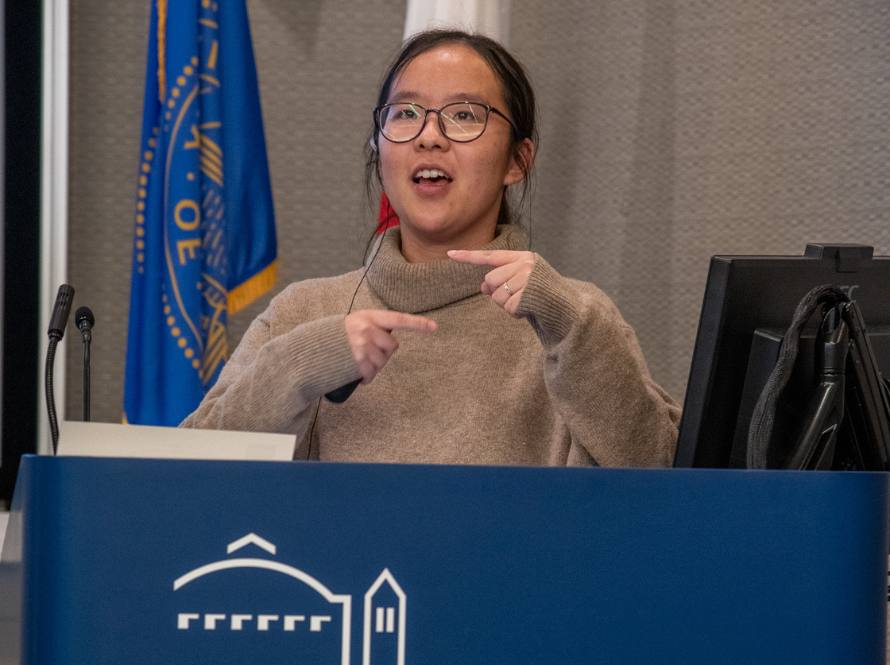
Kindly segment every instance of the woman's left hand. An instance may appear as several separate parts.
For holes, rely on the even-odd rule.
[[[519,318],[516,313],[524,290],[528,283],[528,279],[534,267],[536,254],[529,251],[491,250],[451,250],[447,252],[450,259],[464,263],[494,266],[494,269],[487,273],[481,286],[481,293],[491,296],[492,300],[513,316]]]

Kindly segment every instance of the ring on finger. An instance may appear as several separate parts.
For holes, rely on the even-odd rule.
[[[511,296],[513,295],[513,291],[509,285],[509,281],[502,283],[502,288]]]

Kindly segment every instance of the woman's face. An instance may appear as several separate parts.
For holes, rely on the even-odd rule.
[[[518,182],[524,177],[511,149],[511,126],[503,117],[491,112],[485,132],[477,139],[468,143],[451,142],[440,132],[437,114],[429,114],[421,134],[410,142],[395,144],[379,135],[380,171],[384,189],[401,221],[402,251],[409,262],[437,257],[450,248],[474,248],[486,243],[494,237],[504,186]],[[486,103],[507,114],[499,82],[487,63],[471,48],[458,44],[446,44],[420,54],[408,64],[394,82],[387,103],[409,101],[430,108],[439,108],[450,102],[473,101]],[[417,177],[423,169],[438,169],[449,177],[433,180]]]

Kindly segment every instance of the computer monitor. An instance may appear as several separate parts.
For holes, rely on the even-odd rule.
[[[809,244],[803,256],[715,256],[711,260],[692,361],[680,429],[675,467],[744,467],[748,429],[754,405],[777,358],[782,335],[789,325],[799,301],[814,287],[825,284],[836,285],[857,302],[868,328],[868,336],[879,368],[885,377],[890,376],[890,256],[873,256],[872,246]],[[806,400],[813,374],[811,359],[815,333],[807,332],[802,339],[797,368],[786,390],[792,400]]]

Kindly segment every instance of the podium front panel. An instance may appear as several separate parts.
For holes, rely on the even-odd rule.
[[[683,470],[547,469],[299,463],[252,463],[29,457],[23,460],[14,508],[15,523],[22,525],[22,655],[28,665],[187,664],[408,665],[598,663],[884,663],[888,498],[886,475]]]

